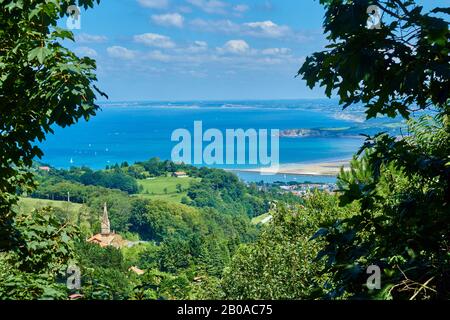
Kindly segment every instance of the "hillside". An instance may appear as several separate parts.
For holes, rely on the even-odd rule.
[[[183,198],[187,196],[187,190],[192,183],[201,181],[197,178],[186,177],[184,178],[178,178],[170,176],[164,176],[162,177],[157,177],[138,180],[138,185],[141,186],[139,195],[146,198],[156,200],[164,200],[166,201],[180,203]]]

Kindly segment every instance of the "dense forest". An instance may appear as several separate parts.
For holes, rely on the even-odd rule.
[[[43,141],[55,126],[67,127],[98,112],[97,95],[107,96],[96,86],[95,61],[89,58],[80,58],[61,44],[64,39],[75,40],[72,33],[56,26],[74,0],[0,0],[0,255],[0,299],[68,299],[69,295],[77,293],[84,299],[374,299],[430,300],[450,298],[450,121],[449,117],[450,67],[448,17],[450,9],[437,7],[428,12],[412,0],[319,0],[325,9],[324,30],[329,43],[326,50],[309,55],[298,73],[310,87],[323,86],[328,97],[337,95],[343,108],[362,102],[368,119],[384,116],[405,118],[409,131],[400,137],[384,133],[369,137],[351,163],[350,170],[341,172],[338,178],[339,191],[333,194],[316,191],[300,198],[275,187],[243,183],[234,174],[218,169],[199,168],[156,159],[131,164],[123,163],[97,171],[84,167],[60,170],[33,162],[43,154],[34,142]],[[101,231],[101,214],[106,203],[113,232],[134,245],[121,247],[103,246],[85,240]],[[385,15],[384,23],[377,29],[367,28],[367,7],[376,4]],[[67,270],[71,265],[80,268],[81,289],[67,287]],[[373,288],[368,283],[368,270],[374,266],[381,270],[379,287]],[[81,0],[77,4],[88,10],[101,1]],[[255,223],[255,219],[264,215],[273,217],[268,223]],[[186,178],[178,178],[175,173],[182,171]],[[419,117],[414,114],[420,110],[427,114]]]
[[[56,169],[36,163],[32,169],[38,186],[29,194],[18,192],[36,205],[41,202],[50,205],[31,214],[33,220],[48,219],[64,227],[65,237],[70,243],[71,263],[79,266],[82,277],[82,294],[87,299],[207,299],[225,297],[220,283],[223,271],[230,262],[240,245],[255,242],[261,229],[251,219],[267,213],[272,203],[278,202],[300,205],[304,200],[289,193],[283,193],[279,188],[273,187],[260,188],[255,184],[246,185],[233,174],[222,170],[180,165],[156,159],[130,165],[126,163],[109,167],[104,170],[94,171],[88,168]],[[137,246],[118,248],[111,246],[105,248],[85,241],[100,230],[100,218],[104,203],[107,207],[113,230]],[[20,273],[11,273],[10,278],[13,282],[3,284],[1,292],[4,298],[11,298],[11,285],[18,292],[28,292],[28,298],[46,297],[47,293],[36,288],[28,290],[37,283],[31,283],[21,288],[17,279],[24,275]],[[180,181],[174,191],[182,196],[173,201],[168,193],[166,200],[144,191],[144,184]],[[67,296],[64,278],[51,277],[52,291],[56,298]],[[52,205],[52,203],[81,204],[77,210]],[[49,258],[51,247],[40,247],[38,256]],[[131,266],[145,271],[144,275],[138,276],[130,271]],[[27,217],[29,213],[23,211],[19,202],[19,219]],[[182,170],[186,175],[185,179],[172,176]],[[30,247],[28,253],[37,253]]]

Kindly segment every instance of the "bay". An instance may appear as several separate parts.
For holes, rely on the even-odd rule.
[[[176,102],[112,102],[100,103],[101,111],[88,122],[82,121],[69,128],[55,128],[55,135],[48,135],[46,141],[40,145],[45,155],[41,161],[58,168],[68,168],[72,166],[86,166],[96,169],[101,169],[108,165],[125,162],[132,163],[155,157],[170,161],[172,148],[177,144],[171,141],[172,131],[182,128],[193,131],[194,121],[202,121],[204,130],[215,127],[225,133],[225,129],[272,129],[287,130],[296,129],[339,128],[345,131],[349,128],[357,128],[363,124],[364,116],[361,109],[342,112],[334,100],[277,100],[275,101],[226,101],[206,102],[198,101]],[[363,138],[352,135],[346,136],[330,136],[293,138],[281,137],[280,142],[280,164],[314,162],[348,159],[362,146]],[[227,169],[247,169],[255,166],[236,165],[229,166],[216,166]],[[303,177],[307,180],[316,182],[331,180],[318,177]],[[243,179],[254,180],[259,178],[249,174],[242,174]]]

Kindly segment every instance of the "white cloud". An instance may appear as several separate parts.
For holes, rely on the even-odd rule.
[[[201,29],[207,31],[217,32],[230,33],[239,33],[241,29],[239,25],[229,20],[211,20],[195,19],[190,22],[190,24],[196,28]]]
[[[249,10],[249,6],[244,4],[240,4],[235,6],[234,5],[233,10],[238,13],[243,13]]]
[[[266,63],[274,64],[275,62],[280,63],[284,60],[291,60],[294,58],[292,55],[291,49],[287,48],[270,48],[260,49],[252,48],[246,41],[242,40],[232,40],[227,42],[224,46],[217,48],[217,52],[222,55],[229,54],[243,56],[247,57],[256,61],[260,61]]]
[[[241,54],[245,54],[250,53],[251,49],[249,45],[246,41],[242,40],[230,40],[221,48],[218,49],[219,52],[224,53]]]
[[[155,50],[145,55],[145,58],[162,62],[167,62],[171,61],[172,57],[169,55],[165,54],[158,50]]]
[[[167,0],[138,0],[139,4],[144,7],[155,9],[163,9],[168,7],[169,3],[169,1]]]
[[[83,33],[84,34],[80,34],[75,37],[76,42],[83,43],[97,43],[106,42],[108,37],[99,35],[94,35]]]
[[[152,18],[153,22],[159,25],[164,26],[172,26],[180,28],[183,27],[184,21],[184,17],[181,15],[177,13],[172,13],[172,14],[152,15]]]
[[[174,53],[187,57],[195,58],[195,59],[204,57],[204,55],[200,55],[207,53],[209,49],[208,43],[207,43],[203,41],[196,41],[192,43],[191,44],[184,47],[178,47],[171,52]]]
[[[193,44],[188,47],[184,49],[182,49],[182,51],[190,53],[197,53],[204,52],[208,50],[208,45],[206,42],[202,41],[195,41]]]
[[[291,49],[287,48],[266,48],[268,49],[264,49],[260,52],[264,55],[271,55],[275,56],[280,55],[286,55],[291,53]]]
[[[127,60],[127,68],[132,68],[140,72],[149,72],[150,68],[160,68],[158,72],[162,70],[173,73],[181,73],[193,77],[199,77],[208,76],[208,70],[214,70],[219,66],[227,71],[244,72],[281,72],[286,75],[289,74],[304,61],[304,57],[298,57],[293,55],[290,49],[286,48],[252,48],[249,43],[243,40],[230,40],[220,47],[209,47],[207,43],[203,41],[196,41],[186,46],[178,46],[174,48],[165,50],[133,51],[123,47],[112,47],[108,48],[108,54],[113,57]],[[163,64],[165,69],[160,69]]]
[[[107,52],[110,57],[128,60],[133,59],[136,57],[136,52],[135,52],[124,47],[118,46],[107,47]]]
[[[134,37],[134,41],[145,45],[150,46],[161,48],[173,48],[176,46],[175,44],[169,37],[157,34],[151,33],[145,33],[147,34],[135,35]]]
[[[198,29],[213,32],[220,32],[224,33],[265,38],[292,38],[294,34],[289,26],[279,25],[271,21],[255,22],[251,22],[242,24],[238,24],[229,20],[206,20],[198,18],[191,21],[190,25]]]
[[[200,48],[203,50],[206,50],[208,48],[208,44],[204,41],[195,41],[194,43],[195,47]]]
[[[88,47],[82,46],[84,47],[79,47],[74,50],[77,55],[82,56],[95,57],[98,55],[96,51],[93,49]]]
[[[226,3],[222,1],[218,0],[187,0],[188,3],[201,9],[207,13],[222,14],[226,14],[226,10],[229,5]]]
[[[262,37],[277,38],[285,37],[291,33],[291,29],[287,26],[281,26],[269,20],[267,21],[259,22],[255,22],[245,23],[244,25],[247,29],[247,33],[250,35]]]

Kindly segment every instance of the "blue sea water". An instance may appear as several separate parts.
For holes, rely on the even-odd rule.
[[[145,102],[101,103],[101,111],[88,122],[82,121],[69,128],[55,128],[55,135],[48,135],[46,142],[40,144],[44,152],[43,162],[59,168],[67,168],[73,166],[87,166],[97,169],[125,161],[131,163],[157,157],[170,160],[172,148],[178,143],[171,141],[172,131],[183,128],[193,131],[194,121],[202,121],[204,130],[215,127],[225,133],[225,129],[300,129],[354,127],[362,124],[364,117],[361,108],[343,112],[334,100],[291,100],[287,101],[228,101],[206,102],[197,101],[179,102]],[[280,160],[281,164],[347,159],[362,145],[363,138],[353,137],[326,137],[280,138]],[[334,178],[304,177],[304,180],[326,182]],[[253,174],[242,174],[243,179],[258,180]],[[228,169],[237,168],[249,168],[250,166],[235,165],[235,166],[220,166]],[[266,179],[282,180],[276,177]]]

